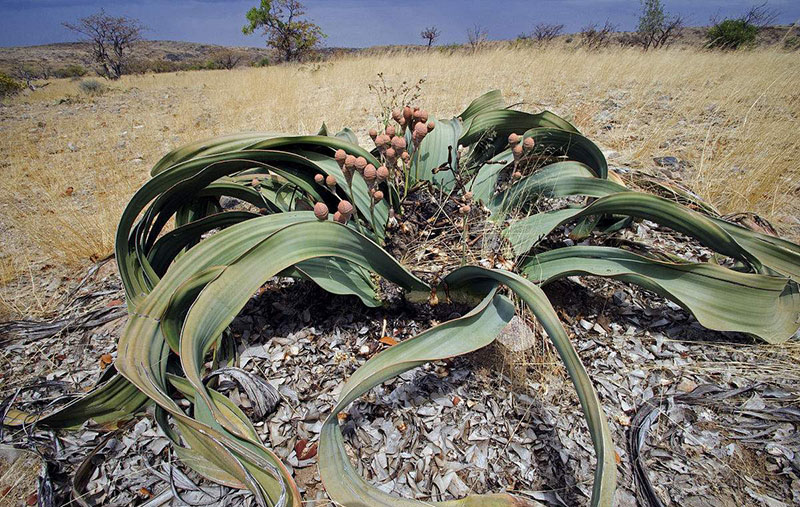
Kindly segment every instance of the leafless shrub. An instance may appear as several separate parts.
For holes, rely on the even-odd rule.
[[[775,9],[767,7],[767,1],[759,5],[751,7],[742,18],[746,23],[762,28],[773,25],[779,14]]]
[[[11,70],[11,76],[18,81],[24,83],[26,87],[33,91],[37,89],[36,80],[47,79],[47,73],[43,66],[39,68],[27,63],[17,63]]]
[[[81,19],[75,23],[62,23],[65,27],[83,36],[90,44],[90,52],[93,58],[101,67],[101,74],[111,79],[116,79],[121,76],[128,62],[130,50],[134,43],[142,40],[142,33],[145,28],[137,19],[122,17],[107,16],[102,8],[100,12]]]
[[[92,79],[87,79],[89,80],[84,80],[79,83],[79,87],[80,91],[90,96],[99,95],[106,91],[106,87],[100,82],[96,80]]]
[[[531,38],[539,42],[549,42],[555,39],[559,35],[560,35],[564,28],[564,24],[552,24],[540,23],[536,25],[531,33]]]
[[[467,29],[467,35],[468,41],[470,48],[474,51],[481,49],[485,46],[488,39],[488,31],[484,27],[479,24],[475,24],[472,28]]]
[[[228,48],[224,48],[214,52],[210,57],[211,63],[218,68],[230,70],[236,67],[242,59],[243,57],[242,53],[233,49]]]
[[[611,41],[611,35],[616,30],[616,26],[609,21],[606,21],[604,25],[600,27],[596,24],[589,24],[582,28],[580,32],[581,40],[581,45],[589,49],[597,49],[607,47]]]
[[[439,38],[440,34],[439,29],[435,26],[430,26],[421,31],[420,36],[425,40],[427,40],[427,47],[431,47],[434,42]]]

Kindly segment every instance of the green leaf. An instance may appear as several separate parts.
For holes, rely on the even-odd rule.
[[[545,284],[564,277],[582,274],[609,277],[638,285],[674,301],[693,314],[704,327],[720,331],[732,331],[752,334],[770,343],[778,343],[788,340],[800,327],[800,297],[797,284],[782,277],[743,273],[708,263],[672,263],[659,261],[616,248],[604,247],[575,246],[548,251],[527,259],[521,267],[522,273],[532,280]]]
[[[352,465],[346,451],[337,417],[347,406],[372,388],[409,370],[428,362],[469,353],[485,346],[492,342],[514,315],[514,306],[505,296],[497,295],[493,288],[480,304],[463,317],[446,322],[386,349],[369,360],[347,380],[330,415],[324,423],[320,438],[319,457],[320,475],[327,492],[335,503],[342,505],[385,506],[425,505],[431,503],[394,497],[367,483]],[[497,505],[509,506],[518,505],[512,496],[477,495],[445,504],[454,506],[475,505]],[[443,505],[440,501],[434,505]]]
[[[622,192],[604,197],[583,208],[559,210],[533,215],[512,224],[504,233],[511,243],[516,255],[525,255],[532,246],[548,235],[557,227],[575,219],[594,215],[619,214],[650,220],[693,237],[706,246],[718,252],[749,265],[757,272],[763,272],[762,263],[756,256],[746,250],[713,220],[706,216],[692,211],[671,201],[648,194],[633,192]]]
[[[505,105],[500,90],[492,90],[473,100],[468,106],[458,117],[460,119],[465,123],[471,121],[474,116],[487,111],[499,109],[503,109]]]
[[[795,282],[800,282],[800,245],[778,238],[753,231],[721,219],[713,218],[711,220],[724,230],[742,246],[761,260],[761,262],[777,272],[792,278]]]
[[[478,283],[489,281],[504,284],[530,309],[542,326],[555,347],[573,383],[587,421],[597,459],[591,503],[592,506],[612,506],[616,479],[615,450],[606,419],[596,392],[586,371],[547,298],[543,292],[533,283],[518,275],[504,270],[490,270],[475,266],[467,266],[456,270],[443,279],[440,290],[447,288],[451,295],[456,295],[461,291],[471,292]]]
[[[14,427],[34,424],[46,428],[65,428],[78,427],[90,419],[99,424],[117,421],[130,416],[141,410],[150,403],[150,399],[133,384],[117,373],[113,367],[109,367],[103,375],[103,381],[96,386],[92,390],[48,415],[31,414],[11,408],[5,415],[3,425]]]
[[[580,162],[589,167],[598,178],[606,179],[608,175],[608,168],[606,159],[602,152],[592,141],[575,131],[556,128],[539,128],[527,129],[522,138],[534,138],[535,144],[530,157],[547,157],[552,158],[557,157]]]
[[[507,138],[512,133],[523,133],[538,127],[557,129],[572,133],[579,134],[578,130],[567,121],[548,111],[534,114],[508,109],[501,109],[482,112],[472,117],[470,121],[465,123],[463,133],[460,138],[459,143],[463,145],[470,145],[490,135],[497,140],[501,141],[503,145],[507,144]]]
[[[532,174],[522,178],[505,191],[497,194],[487,203],[487,207],[495,214],[503,214],[512,211],[526,213],[541,197],[564,197],[578,195],[601,197],[615,193],[629,191],[626,187],[612,181],[595,177],[589,167],[579,162],[568,161],[551,164],[540,169]]]
[[[354,132],[349,128],[346,127],[341,130],[335,134],[335,137],[343,140],[354,145],[358,145],[358,139]]]
[[[304,261],[296,265],[293,269],[303,276],[311,280],[329,293],[344,295],[354,295],[360,298],[361,302],[368,307],[377,307],[382,304],[375,292],[375,288],[368,270],[341,259],[333,258],[318,258]]]
[[[410,166],[407,170],[411,172],[412,178],[411,183],[421,180],[432,182],[447,193],[452,189],[455,182],[454,170],[458,170],[458,140],[461,130],[461,123],[457,120],[437,120],[433,131],[429,132],[420,144],[419,149],[415,151],[410,151],[412,156]],[[435,169],[443,167],[448,168],[434,173]]]
[[[406,289],[425,292],[428,286],[411,274],[391,256],[367,238],[338,223],[332,222],[305,222],[282,229],[265,238],[223,269],[215,279],[206,285],[192,305],[186,317],[181,335],[179,352],[184,373],[214,413],[214,404],[206,394],[202,379],[202,366],[204,356],[252,295],[261,285],[281,271],[306,260],[322,257],[337,257],[371,270]],[[230,228],[219,234],[223,235],[235,229]],[[315,238],[312,243],[307,238]],[[227,427],[231,432],[236,429]]]

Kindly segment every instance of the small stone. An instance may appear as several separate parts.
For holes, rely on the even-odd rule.
[[[686,393],[693,391],[698,385],[690,379],[684,378],[677,386],[678,391]]]
[[[514,316],[501,332],[497,338],[497,342],[507,349],[512,352],[520,352],[531,349],[536,344],[536,339],[534,331],[518,316]]]
[[[656,165],[660,167],[664,167],[679,168],[680,164],[679,159],[673,156],[667,156],[663,157],[655,157],[653,160]]]

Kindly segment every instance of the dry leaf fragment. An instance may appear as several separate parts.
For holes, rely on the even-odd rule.
[[[109,354],[102,354],[100,358],[100,364],[102,369],[104,369],[113,362],[113,357]]]
[[[298,460],[305,460],[313,458],[317,453],[317,444],[313,443],[309,445],[308,441],[306,439],[302,439],[297,442],[295,446],[295,450]]]
[[[379,342],[385,344],[389,346],[393,346],[397,344],[398,342],[397,340],[390,336],[384,336],[379,339]]]

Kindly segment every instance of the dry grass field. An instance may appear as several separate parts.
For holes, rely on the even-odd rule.
[[[476,53],[403,53],[347,57],[320,64],[130,76],[106,84],[107,92],[92,97],[81,93],[78,82],[60,79],[34,92],[7,100],[0,108],[0,285],[0,316],[46,313],[56,289],[81,272],[76,268],[111,252],[116,221],[129,196],[147,179],[149,167],[171,148],[197,139],[241,131],[277,131],[287,133],[315,133],[324,120],[332,130],[350,125],[362,138],[378,122],[379,102],[368,86],[381,71],[391,86],[423,79],[419,104],[441,118],[457,114],[470,100],[491,89],[499,88],[508,101],[527,111],[549,109],[573,121],[579,129],[610,152],[610,165],[651,171],[654,157],[673,156],[682,161],[680,168],[668,171],[725,212],[753,211],[770,220],[784,236],[800,240],[800,64],[800,54],[768,49],[726,53],[679,49],[650,52],[622,49],[594,52],[556,48],[501,48]]]

